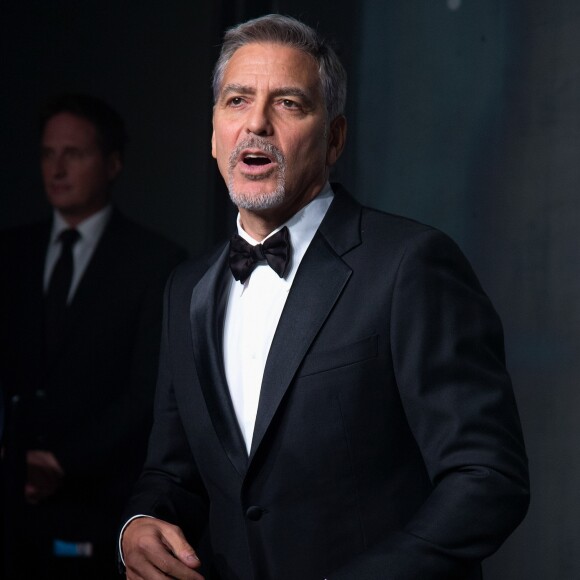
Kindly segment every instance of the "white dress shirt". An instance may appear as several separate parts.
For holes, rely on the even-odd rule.
[[[320,194],[285,223],[271,233],[268,238],[286,225],[290,231],[291,261],[284,279],[280,278],[265,261],[259,263],[243,285],[232,276],[224,324],[224,339],[223,352],[226,377],[235,412],[249,453],[251,445],[261,388],[262,379],[270,346],[295,275],[301,261],[333,199],[334,195],[328,182]],[[239,235],[252,245],[260,243],[249,236],[242,228],[238,214],[237,223]]]
[[[112,206],[107,206],[83,221],[74,228],[79,232],[80,237],[73,247],[73,275],[67,300],[70,303],[98,243],[109,220],[112,210]],[[44,292],[47,292],[52,272],[61,252],[62,245],[59,239],[61,232],[71,227],[55,209],[52,229],[45,260],[44,277]]]

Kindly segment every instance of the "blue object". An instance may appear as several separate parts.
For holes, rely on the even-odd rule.
[[[76,558],[81,557],[91,557],[93,551],[91,542],[83,542],[79,543],[71,542],[55,539],[53,542],[53,554],[57,557],[72,557]]]

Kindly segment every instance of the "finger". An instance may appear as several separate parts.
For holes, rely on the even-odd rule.
[[[151,523],[144,521],[135,520],[135,524],[130,523],[125,532],[127,543],[133,544],[133,549],[128,547],[125,551],[125,562],[128,570],[134,576],[127,576],[137,578],[141,576],[147,580],[151,578],[170,577],[182,580],[202,580],[202,576],[192,570],[190,566],[179,559],[174,555],[173,549],[183,549],[184,545],[189,547],[189,551],[192,550],[181,533],[177,532],[178,528],[164,522]],[[195,559],[195,565],[199,566],[199,560]],[[140,530],[137,535],[134,530]],[[128,537],[132,535],[130,543]]]
[[[133,561],[127,563],[127,580],[165,580],[168,578],[179,580],[204,580],[203,576],[194,570],[189,568],[168,552],[161,555],[157,553],[148,552],[148,560],[141,559],[136,566]]]
[[[145,573],[145,575],[137,574],[127,569],[126,576],[126,580],[167,580],[169,577],[165,574],[156,569],[157,568],[152,567],[148,573]]]
[[[152,566],[147,572],[142,571],[137,573],[132,570],[128,569],[126,571],[126,580],[167,580],[168,576]]]
[[[192,569],[198,568],[200,565],[200,561],[195,551],[187,541],[180,528],[169,524],[166,529],[163,530],[163,535],[162,540],[174,556],[187,566]]]

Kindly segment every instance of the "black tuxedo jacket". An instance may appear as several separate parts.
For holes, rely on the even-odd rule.
[[[182,526],[201,553],[208,577],[226,580],[353,579],[419,580],[480,578],[479,561],[493,552],[522,519],[528,504],[527,466],[517,410],[504,362],[502,328],[495,312],[458,247],[440,232],[412,221],[361,207],[335,185],[336,196],[297,272],[274,337],[265,369],[251,451],[248,458],[232,406],[222,364],[222,331],[228,272],[226,246],[205,261],[185,263],[170,279],[166,292],[160,370],[154,423],[146,465],[126,515],[149,514]]]
[[[151,426],[152,406],[160,339],[163,289],[170,272],[186,255],[179,247],[113,211],[112,215],[79,284],[68,310],[64,338],[52,360],[46,359],[43,323],[43,271],[51,227],[49,222],[8,230],[0,234],[0,267],[2,274],[0,293],[0,378],[9,399],[18,398],[18,417],[9,417],[13,444],[23,453],[26,449],[44,449],[53,452],[65,472],[64,486],[56,496],[16,517],[30,532],[71,541],[97,541],[114,537],[122,508],[142,466],[146,447],[143,443]]]

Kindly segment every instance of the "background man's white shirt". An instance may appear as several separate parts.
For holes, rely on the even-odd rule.
[[[73,275],[68,296],[67,303],[70,303],[99,241],[109,220],[112,210],[112,206],[107,206],[83,221],[74,228],[79,232],[80,237],[73,247]],[[43,283],[44,291],[47,291],[53,269],[61,253],[62,245],[58,238],[61,232],[71,227],[55,209],[51,234],[46,254]]]

